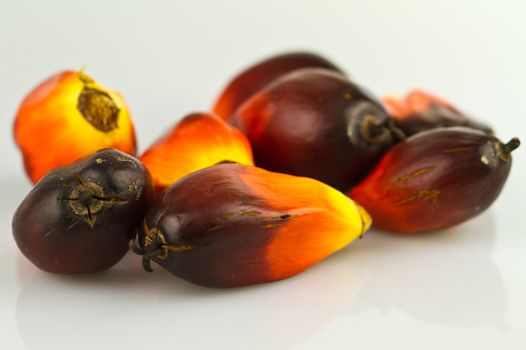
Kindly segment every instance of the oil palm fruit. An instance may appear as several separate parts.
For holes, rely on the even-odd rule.
[[[462,127],[434,129],[411,136],[388,151],[372,172],[358,185],[351,190],[349,195],[365,207],[372,217],[376,227],[384,230],[402,233],[411,233],[443,229],[463,222],[481,213],[491,205],[500,193],[509,174],[512,162],[511,152],[521,144],[516,137],[504,144],[494,136],[479,130]]]
[[[133,249],[143,256],[143,264],[146,270],[151,270],[149,262],[153,261],[175,275],[196,284],[212,287],[234,287],[280,280],[296,275],[331,254],[344,247],[370,227],[370,218],[363,209],[342,193],[316,180],[271,172],[255,167],[236,164],[220,164],[190,174],[169,187],[151,206],[138,230],[138,246]]]
[[[297,69],[311,67],[326,68],[334,71],[341,72],[341,70],[325,58],[313,53],[305,52],[290,52],[271,57],[259,62],[244,70],[232,79],[223,90],[213,107],[213,112],[225,120],[229,119],[232,114],[242,103],[259,90],[274,80],[284,75]]]
[[[312,177],[344,192],[360,180],[372,169],[383,153],[404,136],[393,126],[392,122],[381,104],[361,87],[349,81],[340,74],[324,69],[307,68],[294,71],[276,80],[248,99],[233,115],[230,122],[246,134],[252,146],[256,165],[265,169],[294,175]]]
[[[240,164],[253,165],[252,152],[247,139],[240,131],[224,122],[216,116],[208,113],[194,113],[185,117],[166,134],[153,144],[140,158],[143,163],[150,171],[156,188],[159,193],[180,178],[194,171],[225,161],[235,162]]]
[[[400,129],[408,136],[424,131],[440,127],[447,127],[462,126],[474,128],[488,133],[492,133],[492,129],[488,126],[468,116],[447,101],[443,99],[421,90],[413,90],[405,98],[383,97],[383,103],[393,120],[395,125]]]
[[[106,149],[79,160],[68,166],[56,168],[44,176],[18,207],[13,218],[13,232],[15,240],[22,253],[35,265],[45,271],[62,274],[74,274],[98,272],[109,268],[119,261],[128,250],[130,239],[134,236],[136,225],[140,223],[154,192],[150,177],[146,169],[137,159],[117,150]]]
[[[26,171],[34,184],[45,174],[56,167],[69,164],[102,148],[114,148],[134,156],[136,149],[135,132],[127,106],[120,94],[104,87],[81,71],[63,71],[47,79],[29,93],[22,102],[15,118],[14,129],[15,140],[21,151]]]

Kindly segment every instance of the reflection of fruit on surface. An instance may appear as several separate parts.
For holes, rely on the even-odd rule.
[[[424,235],[401,237],[378,232],[372,233],[358,246],[353,245],[353,255],[355,266],[360,266],[367,270],[368,277],[360,294],[356,298],[354,304],[350,306],[348,312],[364,312],[379,308],[387,312],[393,312],[397,309],[408,313],[422,321],[445,326],[456,326],[473,327],[485,325],[503,326],[506,307],[506,295],[503,282],[498,269],[486,252],[472,242],[462,240],[462,235],[470,233],[467,229],[462,232],[447,232]],[[481,230],[489,231],[491,236],[494,228],[486,225],[489,221],[483,220],[479,226]]]
[[[44,176],[18,207],[13,218],[13,232],[17,245],[25,256],[38,267],[48,272],[68,274],[97,272],[109,268],[119,261],[128,250],[128,241],[133,238],[135,229],[153,196],[153,189],[149,174],[139,161],[124,153],[107,148],[68,166],[57,168]]]
[[[341,72],[335,65],[324,58],[313,53],[301,52],[292,52],[271,57],[256,64],[246,69],[232,79],[222,92],[215,103],[213,109],[215,113],[226,121],[240,105],[259,90],[274,80],[296,69],[311,67],[323,68]]]
[[[151,174],[156,188],[160,192],[182,177],[194,171],[225,161],[229,161],[247,165],[253,165],[251,148],[245,136],[235,128],[227,124],[215,116],[207,113],[195,113],[187,116],[174,126],[169,132],[150,147],[140,158]]]
[[[138,252],[142,254],[146,269],[148,269],[150,259],[176,275],[193,283],[214,287],[233,287],[280,280],[297,274],[348,244],[368,229],[370,222],[368,214],[342,193],[316,180],[269,172],[259,168],[234,164],[222,164],[194,172],[168,188],[151,206],[138,232],[139,244]]]
[[[339,253],[302,275],[282,282],[260,286],[226,291],[205,289],[184,282],[160,270],[153,274],[142,273],[136,269],[136,257],[128,255],[114,268],[102,274],[91,276],[60,278],[40,273],[34,273],[26,278],[26,282],[21,288],[16,305],[16,320],[20,336],[28,350],[42,349],[42,344],[52,344],[55,349],[106,349],[108,339],[119,339],[119,347],[133,349],[154,349],[166,346],[167,337],[147,336],[130,336],[130,334],[171,334],[180,346],[196,349],[225,347],[238,350],[253,349],[288,349],[313,337],[333,321],[352,301],[361,288],[362,276]],[[168,322],[143,322],[145,314],[149,314],[157,320],[165,320]]]
[[[424,131],[440,127],[445,127],[462,126],[474,128],[489,133],[493,133],[490,127],[469,117],[448,102],[421,90],[412,90],[405,98],[383,97],[383,103],[390,115],[393,119],[396,126],[399,128],[408,136]]]
[[[26,172],[35,184],[46,172],[58,166],[66,165],[103,148],[114,148],[133,155],[136,149],[135,132],[127,107],[121,95],[102,86],[82,72],[65,71],[51,77],[39,85],[26,96],[18,110],[14,126],[15,139],[23,155]]]
[[[509,173],[511,165],[511,151],[520,145],[518,139],[513,139],[507,144],[502,143],[492,135],[470,128],[455,127],[435,129],[412,136],[389,150],[371,173],[357,186],[350,191],[350,196],[364,206],[373,218],[375,227],[393,232],[410,233],[442,229],[461,223],[479,214],[491,205],[500,193]]]
[[[286,75],[268,85],[250,98],[237,110],[231,119],[232,123],[241,129],[247,136],[252,146],[256,165],[269,170],[318,179],[340,190],[347,190],[368,173],[386,150],[398,141],[399,134],[392,128],[391,121],[381,104],[359,86],[350,82],[340,74],[324,69],[301,69]]]

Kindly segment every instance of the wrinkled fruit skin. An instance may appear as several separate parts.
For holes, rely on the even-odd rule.
[[[227,120],[242,103],[262,88],[274,80],[284,75],[297,69],[311,67],[323,68],[342,73],[342,71],[332,63],[326,59],[316,54],[305,52],[292,52],[271,57],[256,64],[246,69],[230,81],[216,101],[213,107],[213,112],[225,120]]]
[[[26,172],[34,184],[49,171],[59,166],[67,165],[102,148],[115,148],[134,156],[136,149],[135,132],[128,109],[121,95],[103,87],[83,72],[71,71],[64,71],[49,78],[29,93],[20,105],[14,124],[14,134],[16,142],[22,153]]]
[[[408,136],[424,131],[442,127],[449,127],[462,126],[477,129],[492,134],[493,132],[490,127],[469,117],[448,102],[440,98],[420,90],[413,90],[404,98],[383,97],[383,101],[384,105],[394,121],[394,124]]]
[[[235,164],[221,164],[195,172],[180,180],[168,189],[154,202],[138,232],[139,249],[147,263],[149,258],[177,276],[196,284],[211,287],[235,287],[279,280],[298,274],[325,257],[344,247],[370,227],[370,218],[364,210],[343,194],[316,180],[269,172],[259,168]]]
[[[141,220],[153,195],[153,187],[148,172],[137,159],[116,150],[106,149],[78,161],[69,166],[57,168],[43,177],[18,207],[13,218],[13,232],[15,240],[22,253],[35,265],[41,269],[52,273],[67,274],[91,273],[108,269],[120,260],[127,251],[137,225]]]
[[[518,138],[505,145],[493,136],[478,130],[460,127],[451,127],[431,130],[417,134],[398,144],[389,151],[366,179],[350,191],[350,197],[366,208],[373,218],[375,227],[385,230],[403,233],[411,233],[443,229],[463,222],[483,212],[498,196],[508,176],[511,165],[511,151],[518,146]]]
[[[253,165],[252,151],[249,143],[245,136],[237,129],[229,125],[216,116],[208,113],[194,113],[187,116],[174,126],[170,131],[151,146],[140,158],[151,174],[156,188],[159,193],[182,177],[194,171],[225,161],[235,162],[240,164]]]
[[[321,69],[301,69],[287,75],[268,85],[244,103],[233,115],[231,122],[246,134],[252,146],[256,165],[265,169],[294,175],[312,177],[343,191],[347,190],[361,179],[372,169],[383,153],[398,141],[399,135],[392,130],[391,121],[381,104],[360,87],[337,73]]]

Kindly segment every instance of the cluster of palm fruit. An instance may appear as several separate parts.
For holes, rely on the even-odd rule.
[[[234,287],[284,279],[297,274],[363,235],[371,224],[380,229],[404,234],[443,229],[470,219],[487,209],[500,193],[511,167],[511,153],[519,144],[518,138],[502,144],[489,127],[472,119],[451,104],[422,91],[414,91],[404,98],[384,98],[382,102],[351,80],[335,64],[313,53],[287,53],[259,62],[240,73],[223,90],[210,112],[193,113],[185,117],[136,159],[136,143],[133,123],[122,96],[104,87],[83,72],[67,71],[53,76],[34,89],[21,103],[14,125],[15,139],[22,153],[27,174],[36,185],[20,205],[13,218],[13,234],[22,253],[38,267],[48,272],[69,274],[97,272],[111,267],[125,255],[129,248],[141,255],[144,268],[150,272],[152,261],[189,282],[212,287]]]

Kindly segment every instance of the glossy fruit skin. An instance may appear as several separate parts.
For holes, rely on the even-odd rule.
[[[235,110],[246,100],[262,88],[276,79],[297,69],[304,68],[323,68],[342,73],[340,69],[331,62],[324,58],[316,54],[307,52],[290,52],[270,57],[245,69],[231,80],[220,95],[212,108],[213,112],[225,120],[229,119]]]
[[[35,265],[44,271],[60,274],[74,274],[98,272],[108,269],[119,261],[128,250],[129,240],[133,238],[137,224],[141,222],[148,205],[152,200],[154,191],[148,172],[138,160],[117,150],[105,149],[65,167],[59,167],[44,176],[22,202],[14,214],[12,225],[14,238],[22,253]]]
[[[139,253],[144,255],[145,268],[149,270],[149,260],[154,261],[175,275],[196,284],[211,287],[235,287],[279,280],[296,275],[327,256],[344,247],[370,227],[370,219],[367,213],[346,196],[330,187],[315,180],[270,172],[259,168],[237,164],[220,164],[190,174],[167,189],[152,205],[138,231]]]
[[[512,162],[510,152],[519,145],[518,139],[514,139],[506,146],[493,136],[475,129],[460,127],[434,129],[419,133],[400,143],[387,152],[369,176],[350,191],[349,195],[363,206],[371,215],[374,221],[374,226],[384,230],[402,233],[412,233],[444,229],[463,222],[481,213],[490,206],[500,193],[508,176]]]
[[[234,127],[226,123],[216,116],[208,113],[192,113],[181,120],[167,133],[146,150],[140,159],[149,170],[151,174],[158,194],[182,177],[194,171],[225,161],[229,161],[247,165],[254,165],[250,144],[244,135]]]
[[[134,156],[136,149],[135,131],[127,106],[121,95],[102,86],[81,71],[63,71],[47,79],[29,93],[21,103],[14,122],[14,134],[16,142],[21,151],[26,172],[34,184],[49,171],[59,166],[67,165],[102,148],[115,148]]]
[[[424,131],[442,127],[449,127],[460,126],[469,127],[483,131],[492,135],[493,131],[489,126],[475,120],[467,115],[445,100],[422,90],[413,90],[404,98],[385,97],[382,99],[385,107],[393,119],[396,126],[400,129],[408,136]]]
[[[359,86],[349,81],[339,74],[328,70],[307,68],[295,71],[275,81],[254,95],[241,106],[232,117],[231,122],[246,134],[252,146],[256,165],[269,170],[300,176],[312,177],[343,191],[347,190],[361,179],[372,169],[383,153],[399,140],[400,135],[393,130],[389,116],[378,101]]]

